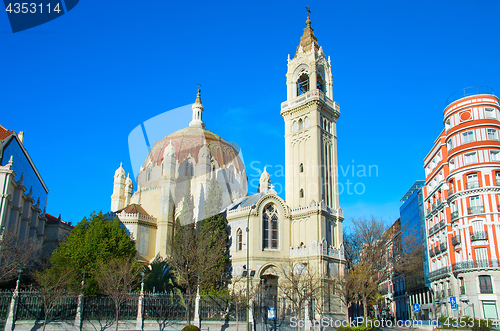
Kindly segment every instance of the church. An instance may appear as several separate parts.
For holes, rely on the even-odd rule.
[[[203,119],[204,107],[199,90],[192,108],[192,120],[187,127],[171,134],[154,144],[138,175],[136,191],[121,164],[115,173],[111,209],[135,238],[140,259],[150,262],[157,254],[166,257],[172,244],[174,225],[180,214],[186,184],[190,184],[195,206],[194,214],[195,222],[212,215],[203,215],[204,202],[213,175],[223,190],[223,211],[227,218],[230,237],[230,257],[233,277],[241,276],[249,272],[252,286],[264,280],[272,279],[279,282],[279,266],[287,264],[300,268],[313,264],[322,275],[332,277],[343,272],[344,257],[342,224],[343,212],[339,205],[337,162],[336,122],[340,115],[339,105],[333,101],[331,65],[330,58],[326,57],[315,36],[308,15],[305,29],[293,58],[288,57],[288,68],[286,76],[287,95],[279,110],[285,124],[286,201],[278,196],[272,186],[270,176],[264,168],[261,176],[258,194],[248,195],[248,178],[237,148],[206,128]],[[328,310],[339,317],[345,315],[345,309],[336,298]]]

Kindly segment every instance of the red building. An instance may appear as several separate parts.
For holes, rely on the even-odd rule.
[[[444,129],[437,138],[432,149],[424,159],[425,175],[424,199],[426,230],[430,272],[429,276],[434,294],[436,312],[438,316],[474,316],[484,318],[498,318],[498,304],[500,289],[500,277],[498,241],[499,237],[500,193],[500,114],[499,99],[489,87],[475,87],[459,91],[459,96],[451,96],[444,110]]]

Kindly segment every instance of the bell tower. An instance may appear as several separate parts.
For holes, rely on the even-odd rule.
[[[286,193],[287,204],[293,209],[310,204],[313,200],[317,202],[323,201],[329,207],[333,209],[339,208],[337,163],[336,122],[340,114],[339,105],[333,101],[331,65],[330,58],[326,59],[322,49],[319,45],[311,27],[310,12],[307,6],[308,13],[305,29],[292,60],[288,55],[288,70],[286,75],[287,93],[287,100],[281,104],[281,114],[285,122]]]

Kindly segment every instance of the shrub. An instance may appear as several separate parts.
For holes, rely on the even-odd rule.
[[[200,331],[200,330],[197,326],[193,325],[189,325],[185,326],[182,330],[183,331]]]

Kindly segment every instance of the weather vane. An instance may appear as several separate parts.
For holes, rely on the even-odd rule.
[[[308,13],[308,18],[310,14],[311,13],[310,8],[309,6],[305,6],[306,9]]]
[[[197,84],[198,86],[199,91],[201,87],[201,83],[198,82]]]

